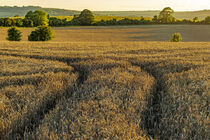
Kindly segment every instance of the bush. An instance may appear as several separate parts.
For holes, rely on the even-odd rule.
[[[173,37],[169,40],[172,42],[178,42],[182,41],[182,37],[180,33],[175,33],[171,36]]]
[[[8,35],[7,40],[12,41],[20,41],[21,39],[21,34],[20,29],[19,31],[17,27],[12,27],[8,29]]]
[[[54,36],[54,34],[52,30],[49,26],[40,26],[36,28],[34,32],[33,30],[29,36],[28,35],[28,40],[31,41],[46,41],[51,40]]]

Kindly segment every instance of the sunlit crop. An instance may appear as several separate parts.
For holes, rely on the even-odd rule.
[[[209,118],[208,114],[209,110],[209,67],[210,43],[189,43],[153,42],[60,42],[50,42],[40,43],[22,42],[16,43],[4,41],[0,43],[0,139],[15,139],[19,138],[30,139],[209,139]]]

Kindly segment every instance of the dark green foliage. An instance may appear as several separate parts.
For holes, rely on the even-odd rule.
[[[24,20],[20,18],[14,18],[16,19],[10,18],[0,18],[0,26],[7,27],[17,26],[18,27],[29,27],[24,24]]]
[[[39,26],[34,30],[36,31],[32,31],[30,35],[28,36],[28,40],[31,41],[46,41],[51,40],[54,36],[54,34],[52,30],[49,26]]]
[[[0,18],[0,26],[4,26],[4,22],[3,18]]]
[[[154,23],[158,23],[158,17],[159,16],[155,15],[152,20]]]
[[[33,21],[29,19],[24,19],[23,22],[23,26],[26,27],[33,27],[34,25],[33,26]]]
[[[195,22],[199,20],[198,17],[194,17],[193,20]]]
[[[19,19],[15,19],[16,23],[16,26],[21,27],[23,26],[23,20],[18,18]]]
[[[208,24],[209,22],[210,24],[210,16],[207,16],[204,21],[204,22]]]
[[[36,26],[40,26],[45,25],[43,26],[48,26],[49,22],[49,18],[48,20],[49,16],[48,13],[44,11],[40,10],[36,10],[35,12],[30,11],[26,14],[25,19],[25,20],[29,20],[33,21],[33,25]]]
[[[8,18],[4,18],[4,22],[3,20],[4,24],[4,26],[7,27],[11,27],[13,23],[12,20],[13,19]]]
[[[66,18],[62,19],[61,19],[54,17],[50,17],[49,20],[49,26],[62,26],[71,25],[70,21],[66,21],[68,20]]]
[[[102,20],[98,22],[94,23],[94,25],[102,26],[113,25],[137,25],[148,24],[152,24],[153,22],[149,20],[145,20],[142,16],[141,20],[133,19],[125,18],[121,20],[116,21],[118,20],[115,19],[109,20],[104,21],[106,20]]]
[[[12,27],[8,29],[8,35],[7,40],[12,41],[20,41],[21,39],[21,33],[16,27]]]
[[[171,36],[173,37],[169,40],[172,42],[178,42],[182,41],[182,37],[180,33],[175,33]]]
[[[71,21],[71,25],[80,25],[79,15],[74,15],[74,17]]]
[[[28,36],[28,40],[31,41],[39,41],[39,33],[36,31],[32,31],[30,35]]]
[[[25,19],[31,19],[32,21],[33,15],[33,11],[29,11],[25,16]]]
[[[92,24],[94,20],[94,16],[92,12],[90,10],[86,9],[84,10],[80,13],[80,14],[78,18],[80,24],[83,25],[91,25]]]
[[[141,23],[137,20],[130,19],[126,18],[125,18],[121,20],[119,20],[117,24],[122,25],[134,25],[139,24]]]

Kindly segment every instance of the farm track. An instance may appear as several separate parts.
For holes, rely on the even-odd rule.
[[[57,102],[64,96],[68,97],[66,98],[71,98],[71,94],[75,92],[84,82],[88,77],[88,75],[91,71],[86,70],[81,68],[77,65],[73,64],[73,63],[82,61],[87,60],[89,59],[87,58],[63,58],[49,57],[45,57],[37,55],[29,56],[31,55],[24,55],[14,54],[4,53],[0,53],[0,55],[11,56],[22,57],[38,59],[42,59],[58,61],[65,63],[74,68],[74,69],[73,73],[77,73],[78,75],[77,81],[73,88],[74,89],[69,89],[65,92],[66,93],[58,98],[50,100],[40,107],[42,110],[35,113],[36,115],[31,117],[30,120],[31,123],[27,123],[27,125],[23,126],[22,125],[20,129],[14,129],[15,131],[11,133],[12,137],[19,136],[23,139],[24,139],[24,131],[26,130],[30,132],[32,132],[39,126],[40,122],[44,119],[45,115],[49,113],[51,110],[55,109]],[[155,83],[153,91],[148,99],[148,104],[147,109],[142,113],[147,117],[142,118],[142,122],[141,127],[145,129],[148,135],[152,136],[153,138],[158,136],[156,132],[158,124],[162,118],[161,117],[161,110],[160,106],[162,93],[164,92],[163,80],[162,77],[163,75],[157,71],[149,69],[149,63],[147,64],[137,64],[131,61],[127,60],[131,65],[140,67],[141,68],[155,78]],[[185,69],[184,70],[179,72],[187,71],[191,68],[187,69]],[[23,131],[18,131],[21,130]]]
[[[152,69],[150,69],[150,65],[146,64],[137,64],[131,60],[131,64],[135,66],[138,66],[145,71],[155,78],[155,83],[153,91],[148,99],[148,105],[146,109],[144,110],[143,115],[147,117],[142,118],[143,122],[141,125],[141,127],[145,129],[147,134],[154,138],[160,138],[159,134],[158,133],[158,127],[162,118],[162,114],[161,110],[162,110],[160,105],[162,101],[163,95],[168,93],[167,92],[164,86],[164,79],[162,78],[164,74],[159,73],[158,70]],[[186,68],[181,71],[178,71],[178,73],[186,72],[186,71],[190,70],[190,68]]]
[[[78,77],[76,83],[73,87],[73,89],[70,89],[70,88],[66,90],[65,94],[62,95],[57,98],[52,98],[54,99],[49,100],[42,105],[44,106],[40,106],[37,112],[35,114],[34,112],[32,113],[37,115],[31,115],[33,114],[29,115],[33,117],[30,118],[30,123],[26,123],[27,125],[17,127],[15,126],[11,129],[13,130],[10,134],[5,137],[2,137],[3,139],[12,138],[16,139],[17,135],[20,139],[24,139],[24,133],[27,129],[28,132],[32,132],[33,131],[39,126],[40,122],[44,119],[45,115],[49,113],[51,110],[55,109],[57,103],[61,98],[65,96],[65,97],[70,98],[73,92],[74,93],[79,87],[80,89],[81,84],[87,79],[87,75],[88,71],[82,70],[80,70],[77,66],[73,65],[70,64],[73,62],[77,62],[82,60],[78,59],[70,59],[66,60],[60,59],[54,59],[50,57],[46,57],[34,56],[22,55],[14,54],[0,53],[0,55],[7,56],[23,57],[27,58],[42,59],[58,61],[65,63],[74,68],[73,73],[78,74]],[[22,85],[28,83],[20,81],[19,85]],[[3,87],[7,86],[8,85],[4,85]],[[1,136],[0,138],[1,140]]]

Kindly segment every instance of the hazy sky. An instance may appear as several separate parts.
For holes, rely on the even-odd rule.
[[[60,8],[76,10],[81,10],[87,8],[87,9],[100,11],[101,10],[130,10],[159,10],[164,8],[165,7],[169,6],[176,11],[184,11],[197,10],[210,9],[210,0],[0,0],[0,6],[22,6],[33,5],[45,7],[56,8]]]

